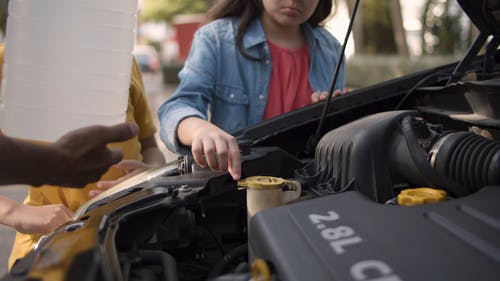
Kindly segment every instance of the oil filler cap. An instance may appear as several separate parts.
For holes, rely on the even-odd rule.
[[[281,178],[268,176],[254,176],[238,181],[238,186],[241,187],[245,187],[249,189],[280,189],[284,186],[283,185],[287,183],[287,181]]]
[[[445,200],[447,196],[447,192],[443,190],[423,187],[421,188],[407,189],[402,191],[397,197],[397,201],[399,205],[410,206],[441,202]]]
[[[271,271],[269,266],[264,259],[257,259],[253,261],[251,268],[251,276],[252,276],[251,280],[271,281]]]

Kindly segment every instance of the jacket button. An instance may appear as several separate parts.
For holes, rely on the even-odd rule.
[[[259,98],[260,100],[264,100],[265,99],[264,95],[260,95]]]
[[[229,96],[232,100],[235,96],[235,94],[230,94]]]

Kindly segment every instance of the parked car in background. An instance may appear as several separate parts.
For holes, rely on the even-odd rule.
[[[149,45],[135,45],[134,47],[133,54],[140,68],[142,73],[157,73],[160,69],[160,61],[158,53],[155,48]]]
[[[90,201],[76,212],[73,220],[41,239],[35,251],[19,262],[4,280],[155,280],[188,281],[194,280],[359,281],[443,281],[498,280],[500,275],[500,113],[500,0],[459,0],[460,5],[481,32],[463,60],[352,91],[331,101],[325,109],[325,103],[317,103],[257,124],[234,134],[239,142],[242,158],[242,176],[246,181],[235,182],[229,174],[202,169],[187,156],[158,168],[135,176]],[[249,219],[247,209],[247,192],[245,188],[301,190],[300,197],[290,204],[262,211]]]

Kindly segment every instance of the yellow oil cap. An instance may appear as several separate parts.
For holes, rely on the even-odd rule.
[[[289,182],[283,179],[283,178],[267,176],[252,176],[238,181],[238,186],[243,187],[245,187],[249,189],[281,189],[285,183]]]
[[[265,260],[261,259],[255,259],[252,264],[251,269],[251,281],[271,281],[271,271],[268,264],[267,264]]]
[[[447,195],[446,191],[443,190],[424,187],[421,188],[407,189],[402,191],[397,197],[398,204],[400,205],[409,206],[420,205],[424,204],[435,203],[443,201],[446,199]]]

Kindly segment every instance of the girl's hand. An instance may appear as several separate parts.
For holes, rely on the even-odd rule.
[[[192,154],[195,161],[202,167],[208,167],[214,171],[228,171],[235,181],[240,178],[241,170],[241,165],[240,154],[238,144],[235,138],[221,129],[210,123],[207,122],[198,127],[192,136],[193,140],[191,146]]]
[[[238,143],[234,136],[227,133],[213,124],[205,120],[195,117],[190,117],[185,119],[179,124],[177,133],[180,141],[182,144],[190,146],[194,160],[202,167],[208,167],[214,171],[228,171],[234,180],[239,180],[241,176],[241,161]]]
[[[321,101],[326,100],[327,96],[328,96],[328,92],[324,91],[320,91],[322,92],[315,92],[311,95],[311,99],[312,103],[316,103]],[[342,92],[338,89],[333,92],[332,97],[335,97],[343,95],[348,93],[348,89],[344,89]]]
[[[19,204],[11,213],[12,226],[19,232],[28,234],[33,233],[45,234],[54,230],[65,223],[71,220],[73,212],[65,206],[61,204],[38,206]]]
[[[125,175],[115,180],[107,181],[100,181],[96,183],[97,189],[91,190],[88,195],[92,198],[100,194],[104,191],[129,178],[139,173],[151,168],[151,166],[140,161],[134,160],[124,160],[113,166],[114,167],[120,169],[124,171]]]

